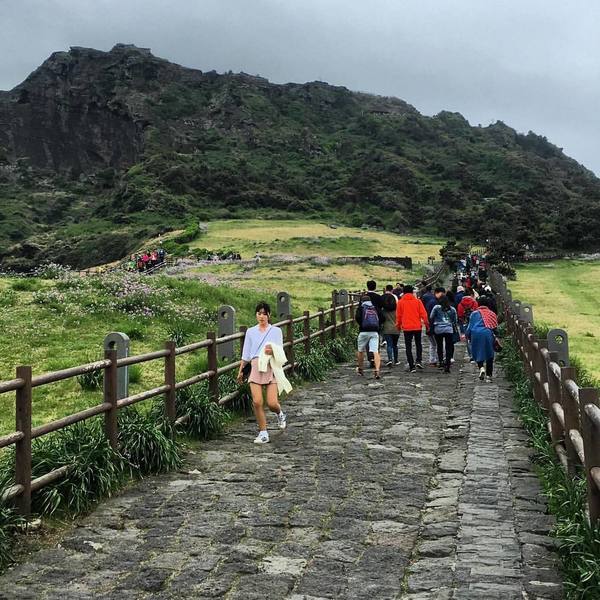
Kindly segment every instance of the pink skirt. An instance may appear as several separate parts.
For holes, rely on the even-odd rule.
[[[267,367],[267,371],[263,372],[259,371],[258,364],[258,357],[252,359],[251,364],[251,372],[248,381],[252,383],[263,385],[271,384],[272,383],[276,383],[270,364]]]

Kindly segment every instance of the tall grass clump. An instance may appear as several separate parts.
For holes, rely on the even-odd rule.
[[[512,341],[506,341],[501,359],[507,377],[513,383],[515,399],[523,424],[530,436],[530,443],[536,452],[534,462],[548,502],[549,511],[556,517],[556,524],[551,534],[557,539],[559,555],[561,559],[567,600],[597,600],[600,587],[600,526],[591,527],[586,516],[586,483],[584,473],[578,473],[573,479],[566,474],[557,458],[547,428],[547,417],[543,410],[533,398],[531,385],[525,373],[516,347]],[[586,377],[585,371],[581,377]]]
[[[167,419],[159,417],[159,419],[149,413],[143,413],[132,407],[120,411],[119,418],[119,443],[120,451],[128,463],[133,475],[143,475],[170,471],[181,466],[182,458],[181,448],[175,439],[174,431]]]
[[[346,362],[352,359],[353,355],[354,335],[352,330],[344,336],[339,335],[334,339],[330,339],[324,345],[317,341],[312,341],[310,352],[306,353],[302,347],[297,347],[295,359],[296,364],[295,369],[298,376],[309,381],[323,381],[326,377],[327,373],[338,363]]]
[[[25,519],[16,513],[14,509],[4,503],[0,499],[0,570],[9,564],[13,561],[14,534],[20,529],[25,526]],[[4,490],[0,487],[0,498]]]
[[[212,438],[220,434],[231,419],[230,413],[221,406],[210,399],[206,381],[177,391],[177,418],[190,415],[186,422],[179,426],[179,430],[189,436],[196,439],[205,440]]]
[[[43,488],[32,496],[32,508],[34,512],[51,515],[58,511],[63,512],[81,513],[87,510],[93,502],[102,497],[110,496],[127,478],[129,470],[125,457],[111,448],[104,434],[103,425],[101,419],[93,419],[88,421],[75,424],[50,435],[34,440],[32,447],[32,479],[44,475],[55,469],[65,466],[69,467],[67,476],[50,485]],[[11,485],[14,472],[14,448],[7,453],[0,468],[0,487]]]

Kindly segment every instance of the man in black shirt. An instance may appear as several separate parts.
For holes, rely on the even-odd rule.
[[[367,288],[367,294],[371,300],[372,304],[381,315],[383,299],[384,298],[375,291],[377,286],[376,282],[374,280],[370,280],[366,282]],[[368,352],[368,358],[371,368],[375,368],[375,364],[374,357],[372,352]]]

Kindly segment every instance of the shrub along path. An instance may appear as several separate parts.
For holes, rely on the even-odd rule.
[[[349,365],[335,370],[328,381],[297,390],[287,402],[290,427],[283,433],[273,432],[270,445],[253,446],[254,424],[249,420],[236,425],[223,438],[203,444],[189,457],[183,472],[147,479],[103,504],[66,534],[57,547],[39,551],[0,578],[0,598],[81,598],[199,598],[316,600],[321,598],[472,599],[561,598],[562,594],[551,540],[546,535],[551,526],[529,458],[525,436],[512,409],[509,389],[501,378],[494,384],[478,383],[473,367],[464,360],[460,346],[453,374],[447,376],[430,369],[408,376],[400,367],[386,372],[381,382],[356,376]]]

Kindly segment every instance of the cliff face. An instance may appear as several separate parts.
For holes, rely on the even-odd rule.
[[[22,83],[9,92],[0,92],[0,146],[4,147],[9,160],[27,157],[33,167],[77,174],[108,166],[120,168],[135,163],[143,151],[145,120],[140,96],[177,75],[178,67],[152,56],[148,50],[118,44],[110,53],[75,47],[69,52],[56,52]]]
[[[416,111],[400,100],[356,94],[354,99],[348,90],[317,82],[302,85],[290,84],[283,86],[274,85],[261,78],[243,74],[220,75],[182,67],[151,55],[151,50],[118,43],[109,53],[88,48],[72,47],[69,52],[55,52],[22,83],[9,92],[0,92],[0,146],[10,161],[26,158],[32,167],[77,175],[108,167],[120,169],[136,163],[144,153],[147,127],[154,126],[161,130],[161,144],[183,149],[193,140],[193,130],[214,128],[248,130],[258,125],[257,118],[241,100],[240,91],[252,89],[274,102],[286,98],[303,103],[318,111],[330,108],[335,112],[341,105],[340,96],[357,106],[357,99],[375,114],[397,114]],[[261,123],[269,126],[269,119]]]

